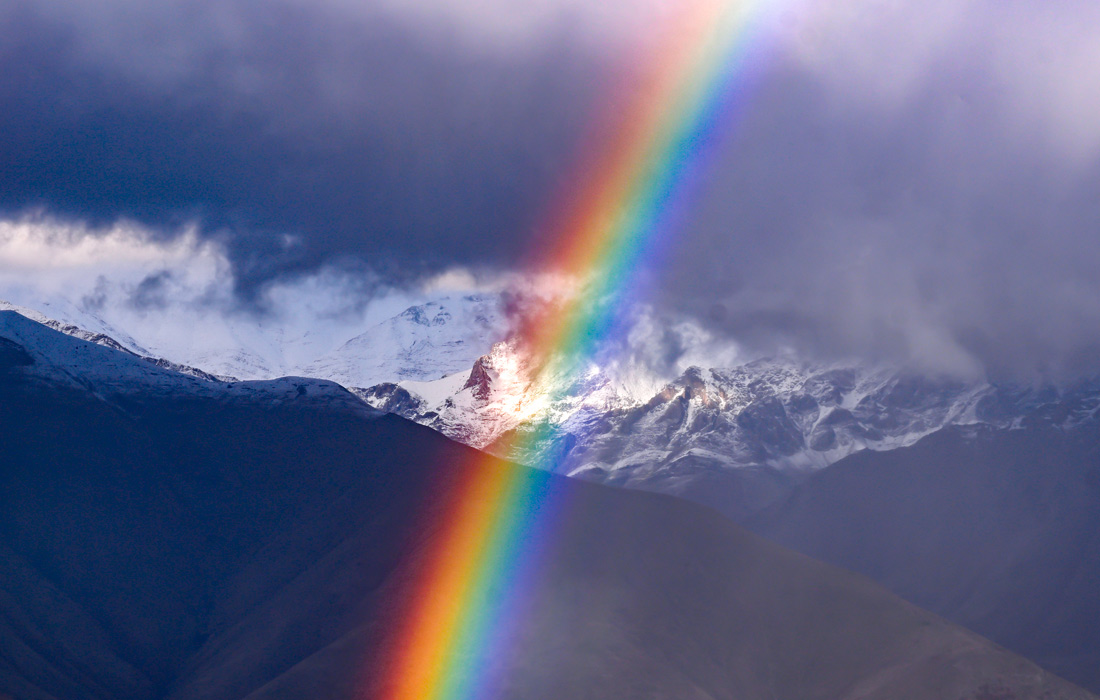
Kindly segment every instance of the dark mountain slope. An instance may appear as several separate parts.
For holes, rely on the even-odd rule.
[[[80,366],[63,368],[71,380],[52,388],[46,378],[58,374],[38,348],[52,341],[51,331],[23,328],[0,354],[0,495],[0,695],[47,700],[385,697],[378,662],[418,557],[439,533],[425,526],[424,511],[440,507],[471,462],[469,449],[396,417],[370,417],[331,393],[304,390],[272,402],[259,391],[229,399],[214,392],[173,397],[157,374],[157,392],[110,395],[81,390]],[[530,592],[531,615],[492,665],[504,698],[829,698],[1093,698],[975,635],[906,604],[869,581],[767,543],[705,509],[667,497],[615,490],[541,474],[567,505],[545,568]]]
[[[748,526],[771,539],[818,558],[867,575],[915,603],[962,624],[1094,690],[1100,690],[1100,445],[1094,423],[1068,430],[1036,422],[1011,431],[952,428],[930,436],[909,448],[883,453],[862,452],[832,466],[803,484],[792,496],[750,521]]]

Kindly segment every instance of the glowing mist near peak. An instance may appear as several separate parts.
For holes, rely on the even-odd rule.
[[[555,216],[553,249],[538,253],[546,273],[586,281],[585,290],[524,329],[526,345],[535,356],[549,359],[542,372],[584,372],[597,345],[615,331],[623,303],[636,293],[637,270],[663,243],[661,234],[674,227],[695,178],[706,165],[718,137],[735,123],[743,84],[749,72],[756,27],[774,1],[687,0],[684,11],[669,24],[641,70],[641,79],[600,147],[582,162],[578,179],[583,184]],[[502,657],[505,640],[522,614],[525,594],[546,549],[552,545],[556,518],[562,511],[554,481],[541,472],[513,468],[481,455],[468,464],[454,465],[456,483],[430,526],[436,533],[410,596],[409,609],[386,654],[388,666],[374,684],[386,700],[467,700],[496,697],[490,663]],[[545,438],[545,425],[512,435],[510,447],[522,450]],[[536,464],[550,471],[555,465]]]

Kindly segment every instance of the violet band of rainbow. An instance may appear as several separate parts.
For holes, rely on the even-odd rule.
[[[721,137],[737,120],[760,26],[775,2],[692,1],[667,32],[613,137],[597,159],[588,158],[588,181],[561,220],[547,268],[587,281],[586,290],[530,331],[528,341],[535,354],[551,359],[547,372],[577,372],[615,330],[623,308],[636,295],[637,269],[667,243],[668,233],[693,191],[692,183],[711,158]],[[461,482],[454,488],[435,528],[439,533],[411,595],[411,606],[391,641],[390,668],[382,670],[386,700],[488,700],[496,695],[490,666],[520,615],[524,595],[554,539],[563,506],[559,492],[543,473],[509,467],[493,457],[480,455],[460,467]],[[543,436],[537,430],[516,433],[506,452],[522,452]],[[553,472],[555,464],[530,465]]]

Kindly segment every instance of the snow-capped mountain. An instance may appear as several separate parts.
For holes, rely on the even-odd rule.
[[[0,697],[24,700],[276,700],[377,698],[394,696],[391,669],[426,556],[447,533],[447,514],[488,469],[552,495],[546,502],[568,504],[568,517],[536,520],[553,526],[552,546],[537,548],[537,576],[526,577],[516,629],[494,648],[487,687],[504,689],[501,699],[618,698],[866,699],[873,698],[1017,698],[1021,700],[1097,700],[1033,664],[846,572],[780,548],[695,505],[486,463],[468,448],[394,416],[366,419],[367,407],[333,383],[303,380],[257,383],[256,401],[234,401],[235,387],[170,373],[134,356],[70,337],[7,311],[0,318],[0,423],[3,427],[0,527]],[[351,400],[347,407],[310,401],[315,389]]]
[[[102,345],[144,356],[149,356],[153,354],[126,333],[108,323],[94,313],[62,300],[44,301],[39,305],[41,310],[24,307],[0,299],[0,311],[13,311],[32,320],[69,335]]]
[[[470,294],[443,297],[411,307],[392,317],[365,329],[352,327],[298,332],[280,325],[276,319],[226,317],[216,328],[198,327],[194,333],[170,346],[156,337],[139,339],[83,306],[63,299],[40,300],[31,308],[0,301],[0,310],[11,310],[70,335],[147,357],[165,358],[176,369],[197,368],[214,376],[246,380],[269,379],[281,376],[307,376],[335,381],[346,386],[369,386],[385,381],[432,380],[467,368],[507,332],[500,295]]]
[[[151,354],[128,335],[119,331],[92,314],[69,313],[64,316],[85,325],[50,318],[35,310],[0,301],[0,312],[13,312],[30,320],[64,334],[72,337],[134,356],[163,369],[209,381],[238,381],[233,377],[213,375],[191,366],[179,364]],[[89,326],[100,330],[88,330]]]
[[[1060,389],[938,381],[884,367],[819,365],[778,358],[724,370],[691,368],[655,393],[593,367],[581,377],[532,372],[513,343],[499,343],[467,371],[429,382],[408,381],[355,391],[369,403],[411,417],[470,443],[501,452],[506,434],[550,423],[549,437],[512,456],[587,479],[685,495],[763,527],[768,524],[810,538],[792,543],[812,555],[851,567],[1083,682],[1096,684],[1093,650],[1095,549],[1096,443],[1100,382]],[[187,499],[197,493],[203,515],[213,494],[270,484],[272,462],[294,469],[287,493],[324,493],[323,506],[306,509],[324,533],[335,532],[332,503],[342,503],[366,523],[382,526],[394,521],[341,491],[345,473],[375,480],[396,462],[400,469],[376,482],[448,491],[434,468],[455,463],[462,448],[435,435],[442,453],[419,449],[433,440],[431,432],[396,419],[363,421],[383,415],[334,382],[293,377],[270,381],[226,382],[202,373],[189,375],[64,323],[65,334],[13,311],[0,311],[0,380],[9,435],[23,440],[23,452],[50,468],[58,464],[36,430],[81,467],[72,473],[105,479],[127,507],[113,510],[90,498],[92,513],[109,513],[110,532],[133,532],[115,525],[118,511],[132,512],[134,493],[152,493],[150,531],[165,520],[163,493]],[[621,511],[604,510],[620,499],[637,499],[642,536],[629,535],[639,552],[625,561],[649,561],[653,542],[668,543],[666,521],[656,521],[651,505],[681,511],[686,505],[573,483],[574,493],[609,494],[574,530],[579,542],[601,544],[599,577],[627,542],[591,534],[636,532],[622,527]],[[132,462],[145,485],[152,465],[185,466],[184,472],[168,471],[167,491],[115,489],[117,455],[136,434],[149,450]],[[277,534],[300,530],[282,526],[286,501],[264,495],[232,504],[229,513],[250,505],[274,510]],[[750,580],[761,570],[790,572],[750,556],[751,566],[724,570],[715,580]],[[1038,602],[1055,622],[1042,634],[1015,611]],[[314,531],[297,547],[271,546],[274,552],[335,552],[335,542],[320,548]],[[699,559],[710,562],[746,544],[742,535],[703,551]],[[669,551],[678,553],[713,541],[712,533],[694,529]],[[374,503],[400,514],[411,513],[387,492]],[[569,564],[569,577],[546,588],[554,593],[580,587]],[[789,589],[786,573],[758,588],[765,594]],[[699,574],[674,555],[672,569],[693,583]],[[205,533],[183,551],[206,553],[213,539]],[[951,551],[967,540],[966,558],[927,556],[928,552]],[[85,495],[83,488],[58,490],[48,477],[44,494]],[[821,604],[814,602],[791,620],[815,620]],[[401,541],[392,531],[370,531],[369,541]],[[332,457],[299,459],[320,442]],[[800,591],[774,608],[782,612],[808,597]],[[85,469],[86,455],[92,453],[110,469]],[[165,557],[160,550],[133,571],[145,571]],[[124,426],[123,432],[104,440],[103,425]],[[383,553],[358,541],[345,551]],[[660,599],[695,600],[658,588]],[[775,624],[771,613],[749,648]],[[69,409],[96,417],[92,421],[71,420]],[[103,559],[128,563],[133,544],[124,541],[126,556]],[[812,628],[791,633],[795,641],[820,632]],[[383,467],[362,469],[363,459],[381,459]],[[982,613],[995,600],[997,625]],[[84,553],[63,531],[58,542]],[[196,526],[187,519],[177,531],[189,536]],[[21,654],[20,662],[36,670],[34,655]],[[227,655],[227,668],[238,668],[240,654]],[[880,540],[901,557],[883,557]],[[199,452],[179,462],[174,450]],[[390,449],[414,457],[393,462]],[[242,461],[256,477],[240,479]],[[867,649],[858,646],[854,659],[863,664]],[[179,640],[168,636],[163,644],[180,649]],[[951,601],[979,600],[977,609]],[[356,566],[336,565],[338,577]],[[66,503],[50,521],[72,511]],[[94,639],[88,648],[113,648]],[[805,590],[825,590],[816,579]],[[911,550],[927,557],[911,563]]]
[[[447,296],[409,307],[396,315],[365,329],[353,327],[298,331],[279,325],[276,319],[233,319],[208,340],[199,339],[188,347],[160,347],[164,356],[217,374],[247,379],[264,379],[287,375],[309,376],[335,381],[345,386],[369,386],[379,382],[409,379],[435,379],[467,367],[504,335],[506,328],[499,295],[475,295]]]
[[[380,382],[408,380],[419,381],[433,380],[465,369],[505,334],[505,322],[499,297],[494,295],[465,295],[456,297],[447,297],[412,307],[352,338],[338,348],[297,369],[299,374],[326,378],[350,387],[368,387]]]
[[[139,397],[183,399],[190,397],[215,398],[221,400],[256,400],[268,405],[299,399],[318,400],[374,415],[378,413],[358,401],[342,387],[332,382],[302,377],[286,377],[273,380],[243,381],[222,381],[211,375],[195,371],[186,372],[169,362],[141,356],[107,342],[99,343],[49,327],[12,310],[2,310],[0,314],[0,375],[14,372],[27,384],[44,388],[85,391],[112,405]]]
[[[1029,420],[1057,421],[1067,427],[1098,420],[1100,385],[1086,382],[1068,391],[930,378],[891,367],[850,364],[819,365],[788,359],[760,360],[726,370],[692,367],[654,394],[646,396],[616,383],[594,368],[587,376],[563,386],[563,378],[543,377],[534,384],[512,345],[503,342],[475,363],[471,371],[432,382],[387,383],[355,392],[374,407],[426,424],[453,438],[493,452],[502,452],[519,443],[525,451],[502,455],[524,463],[551,466],[555,471],[596,481],[677,493],[710,503],[738,517],[772,500],[806,475],[863,449],[883,451],[911,445],[920,439],[949,425],[984,425],[1008,429]],[[528,440],[501,440],[508,432],[533,432],[551,437]]]
[[[64,321],[9,305],[5,306],[66,334],[130,353],[143,369],[153,365],[205,381],[228,380],[225,370],[236,370],[237,376],[270,378],[273,363],[287,374],[336,381],[374,408],[397,414],[433,428],[454,439],[529,464],[596,481],[675,493],[708,503],[738,518],[767,504],[810,473],[864,449],[883,451],[906,446],[949,425],[988,425],[1006,429],[1039,414],[1068,426],[1097,419],[1098,386],[1086,383],[1070,391],[929,378],[890,367],[856,363],[816,364],[789,358],[760,360],[732,368],[690,368],[664,386],[593,366],[581,374],[534,372],[512,341],[492,342],[507,330],[499,296],[462,295],[413,306],[302,365],[283,368],[286,357],[320,347],[316,339],[295,341],[272,330],[264,341],[273,349],[263,362],[242,346],[226,354],[211,348],[196,364],[219,375],[152,356],[146,345],[95,316],[70,305],[52,304]],[[501,440],[513,432],[528,433],[527,440]]]

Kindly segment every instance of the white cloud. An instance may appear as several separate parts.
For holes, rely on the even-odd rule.
[[[145,349],[172,360],[221,371],[219,367],[203,363],[204,358],[225,357],[240,352],[256,357],[256,376],[275,375],[335,347],[369,327],[422,300],[420,293],[385,290],[365,301],[359,281],[349,272],[325,268],[311,274],[272,283],[261,292],[265,313],[240,308],[235,293],[231,266],[224,250],[214,242],[200,240],[191,229],[169,240],[160,240],[137,224],[121,223],[104,231],[91,231],[83,226],[39,218],[0,221],[0,299],[40,311],[50,317],[98,329],[117,329],[133,337]]]
[[[17,220],[0,221],[0,271],[5,274],[40,273],[45,271],[95,269],[108,263],[120,271],[139,271],[190,261],[208,273],[217,266],[219,254],[212,243],[200,241],[193,228],[185,229],[170,240],[158,241],[139,225],[122,222],[105,231],[93,230],[82,224],[42,218],[25,218]]]
[[[108,286],[118,289],[132,288],[149,276],[166,270],[170,271],[173,285],[195,290],[206,290],[229,278],[229,262],[215,243],[201,240],[193,229],[186,229],[171,239],[157,239],[138,225],[122,222],[106,230],[90,230],[84,225],[37,217],[29,217],[16,220],[0,220],[0,297],[19,303],[34,302],[36,298],[64,298],[78,300]]]

